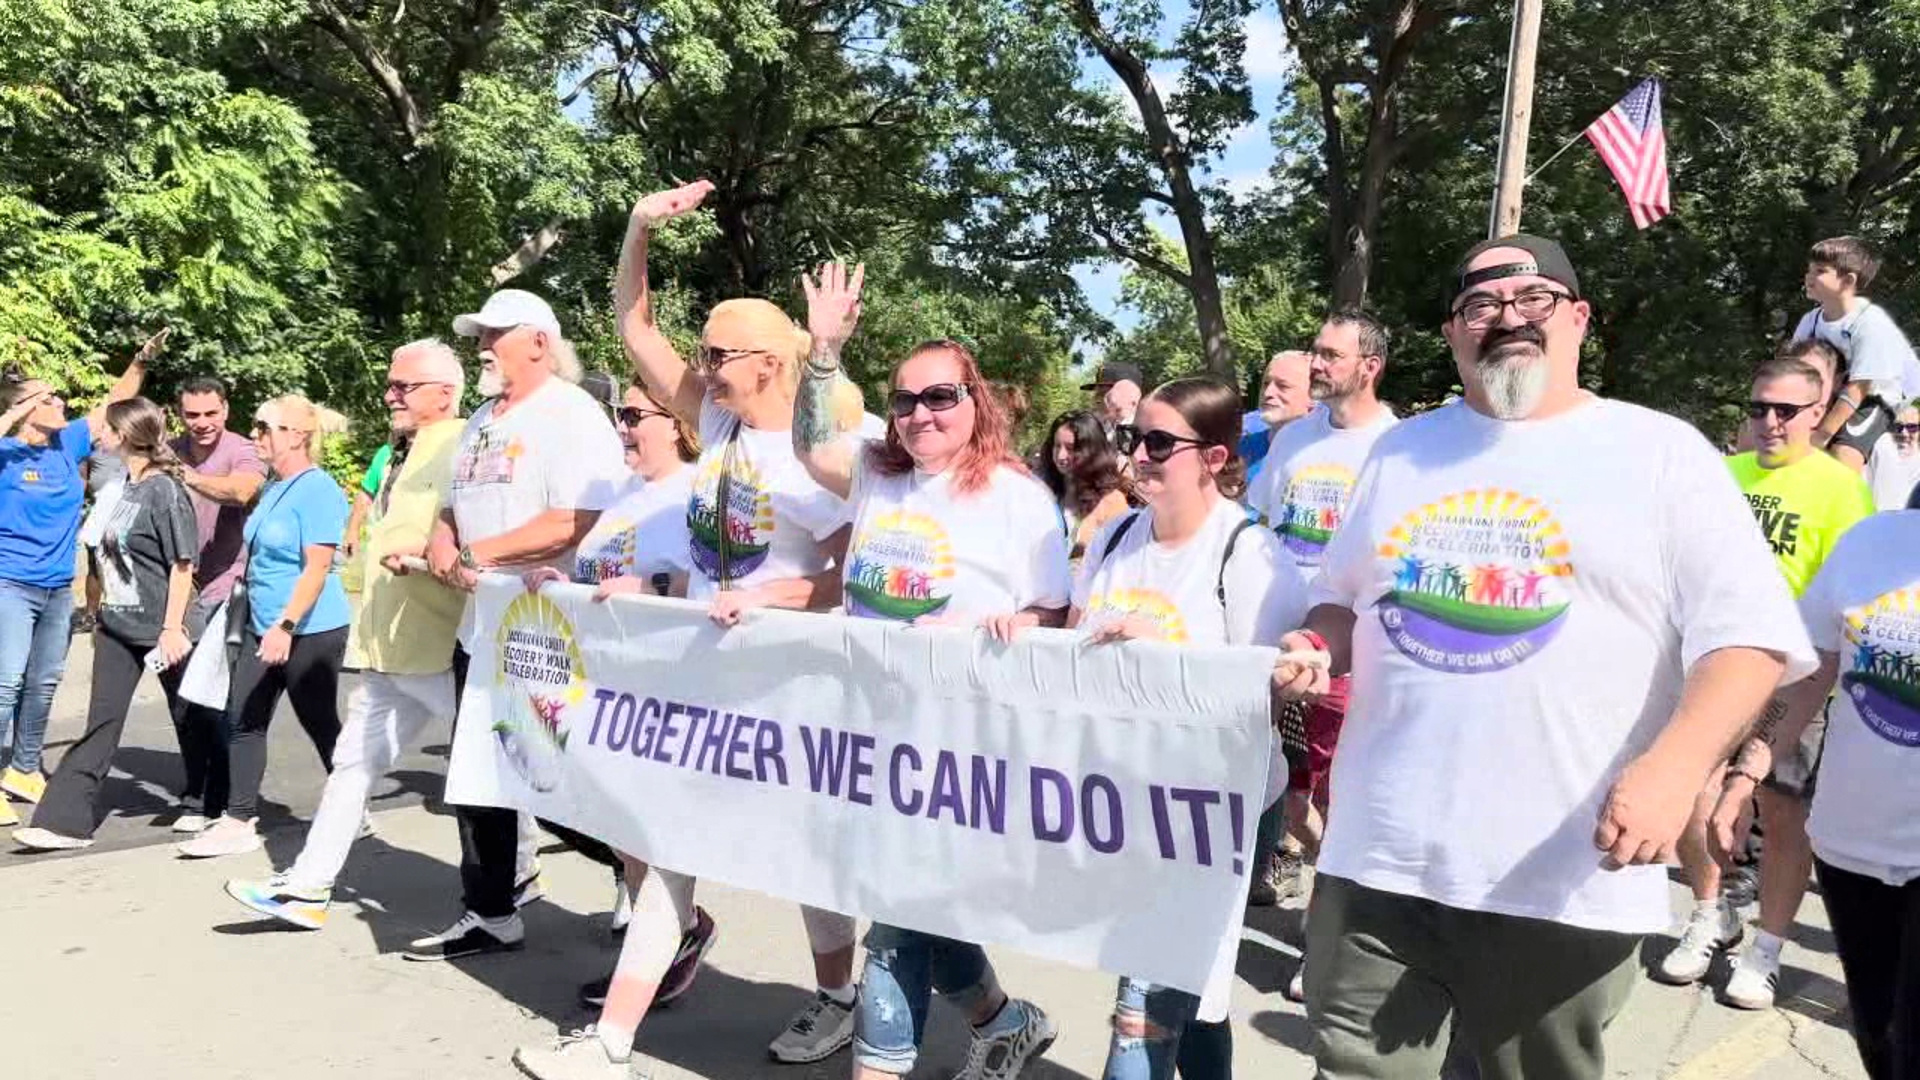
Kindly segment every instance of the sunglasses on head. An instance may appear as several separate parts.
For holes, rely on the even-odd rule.
[[[1203,448],[1212,445],[1205,440],[1182,436],[1158,429],[1143,430],[1131,425],[1116,426],[1114,438],[1117,447],[1123,455],[1131,456],[1137,448],[1144,447],[1147,458],[1155,464],[1164,463],[1185,447]]]
[[[1765,402],[1756,400],[1747,402],[1746,413],[1750,420],[1764,420],[1770,415],[1777,415],[1781,423],[1791,422],[1799,413],[1814,406],[1818,402],[1798,403]]]
[[[893,416],[902,419],[910,417],[922,403],[930,412],[942,412],[950,410],[971,396],[967,384],[954,383],[933,384],[918,392],[897,389],[890,396],[890,409]]]
[[[628,428],[636,427],[647,418],[652,417],[670,418],[671,414],[662,410],[648,408],[628,406],[623,406],[615,409],[615,417],[620,424]]]

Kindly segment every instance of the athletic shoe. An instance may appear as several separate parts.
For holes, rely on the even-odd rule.
[[[1724,992],[1725,1001],[1734,1007],[1747,1010],[1762,1010],[1773,1008],[1780,966],[1780,954],[1778,949],[1761,949],[1757,943],[1741,951],[1734,961],[1732,972]]]
[[[1733,946],[1741,940],[1744,930],[1742,923],[1734,909],[1723,903],[1717,903],[1711,908],[1695,908],[1676,946],[1649,972],[1657,981],[1673,985],[1690,985],[1697,982],[1707,974],[1716,952]]]
[[[539,865],[536,861],[528,874],[514,883],[513,904],[516,910],[524,907],[544,897],[544,889],[541,881]]]
[[[44,795],[47,782],[44,774],[38,771],[27,773],[8,767],[0,775],[0,791],[13,798],[28,803],[37,804]]]
[[[855,1015],[853,1006],[840,1004],[825,993],[817,991],[815,998],[796,1014],[769,1046],[769,1054],[776,1061],[792,1064],[811,1063],[825,1059],[849,1044],[853,1038]]]
[[[43,828],[29,827],[15,830],[12,835],[13,840],[22,847],[34,851],[78,850],[90,847],[94,842],[93,838],[79,838],[62,835]]]
[[[17,813],[5,799],[0,799],[0,827],[10,827],[19,825],[21,820]]]
[[[655,999],[655,1005],[667,1005],[686,993],[692,986],[705,954],[712,946],[717,936],[717,926],[704,908],[696,907],[694,925],[683,934],[676,954],[663,978]]]
[[[1296,1003],[1303,1003],[1305,999],[1304,982],[1305,962],[1304,955],[1284,991],[1285,998]]]
[[[513,1056],[514,1064],[524,1073],[535,1080],[626,1080],[630,1075],[630,1060],[611,1057],[594,1027],[590,1026],[559,1037],[546,1044],[534,1044],[518,1047]]]
[[[279,874],[265,880],[229,880],[225,885],[225,891],[241,904],[253,910],[306,930],[321,930],[325,924],[330,898],[330,888],[300,889],[290,888],[287,875]]]
[[[253,821],[246,821],[223,815],[222,817],[190,840],[175,845],[176,851],[183,857],[191,859],[215,858],[248,853],[259,849],[263,843]]]
[[[614,881],[616,893],[609,923],[609,930],[615,938],[623,937],[631,921],[633,894],[627,886],[621,873],[617,869],[614,873]]]
[[[525,926],[517,914],[498,920],[488,920],[472,912],[466,912],[457,922],[439,933],[410,942],[402,954],[406,959],[421,962],[453,960],[466,957],[522,949],[525,942]]]
[[[364,839],[373,837],[377,834],[375,824],[370,812],[364,812],[360,827],[356,839]]]
[[[1056,1039],[1058,1032],[1057,1026],[1036,1004],[1022,1000],[1010,999],[1003,1008],[1020,1008],[1024,1014],[1023,1021],[1018,1027],[993,1035],[985,1035],[980,1028],[974,1028],[965,1064],[954,1080],[1016,1080],[1030,1061],[1044,1055]]]
[[[197,835],[211,826],[213,822],[202,814],[192,811],[187,811],[179,815],[171,825],[171,831],[176,833]]]

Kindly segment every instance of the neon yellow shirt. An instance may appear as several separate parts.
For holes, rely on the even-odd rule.
[[[1862,477],[1824,452],[1815,451],[1788,465],[1770,469],[1761,465],[1753,451],[1727,458],[1736,482],[1746,496],[1795,596],[1799,597],[1818,572],[1840,536],[1859,521],[1876,512],[1871,491]]]

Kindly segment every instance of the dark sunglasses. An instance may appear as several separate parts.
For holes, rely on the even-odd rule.
[[[703,342],[696,347],[694,366],[699,373],[706,375],[712,374],[728,363],[746,356],[766,353],[763,349],[736,349],[711,346]]]
[[[895,390],[890,396],[890,409],[893,416],[900,419],[910,417],[922,403],[930,412],[942,412],[950,410],[971,396],[967,384],[953,383],[931,385],[918,392]]]
[[[662,410],[628,406],[623,406],[615,410],[615,417],[620,424],[630,429],[636,427],[646,419],[650,417],[671,418],[671,414]]]
[[[1155,429],[1143,431],[1131,425],[1122,425],[1115,428],[1114,439],[1119,452],[1130,457],[1137,448],[1144,447],[1148,459],[1155,464],[1164,463],[1185,446],[1201,448],[1213,445],[1205,440],[1180,436],[1163,430]]]
[[[1746,413],[1750,420],[1765,420],[1770,414],[1777,415],[1781,423],[1791,422],[1799,413],[1818,404],[1817,402],[1796,404],[1791,403],[1756,401],[1747,402]]]
[[[1920,434],[1920,423],[1896,423],[1892,425],[1892,430],[1897,433],[1906,434]]]

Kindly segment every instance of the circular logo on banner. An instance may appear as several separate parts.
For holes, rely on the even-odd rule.
[[[1920,664],[1916,664],[1916,648],[1920,643],[1920,589],[1906,588],[1885,593],[1869,604],[1847,611],[1845,636],[1852,655],[1842,658],[1850,666],[1842,678],[1842,685],[1865,724],[1878,736],[1905,747],[1920,747]]]
[[[1544,504],[1509,490],[1485,489],[1457,493],[1418,508],[1389,530],[1377,554],[1390,562],[1393,586],[1376,604],[1382,624],[1397,649],[1421,666],[1454,673],[1499,671],[1521,663],[1549,644],[1562,626],[1569,603],[1567,585],[1573,574],[1566,537]]]
[[[560,775],[559,759],[569,741],[565,713],[584,698],[586,687],[584,667],[571,623],[557,605],[536,593],[526,593],[510,602],[497,631],[498,681],[504,692],[495,699],[505,705],[496,710],[492,730],[498,747],[521,778],[537,792],[551,792],[558,786]]]
[[[950,600],[948,590],[956,569],[947,534],[938,521],[926,515],[902,511],[891,511],[877,515],[872,522],[862,528],[851,544],[845,581],[848,613],[856,616],[908,621],[940,612]]]

